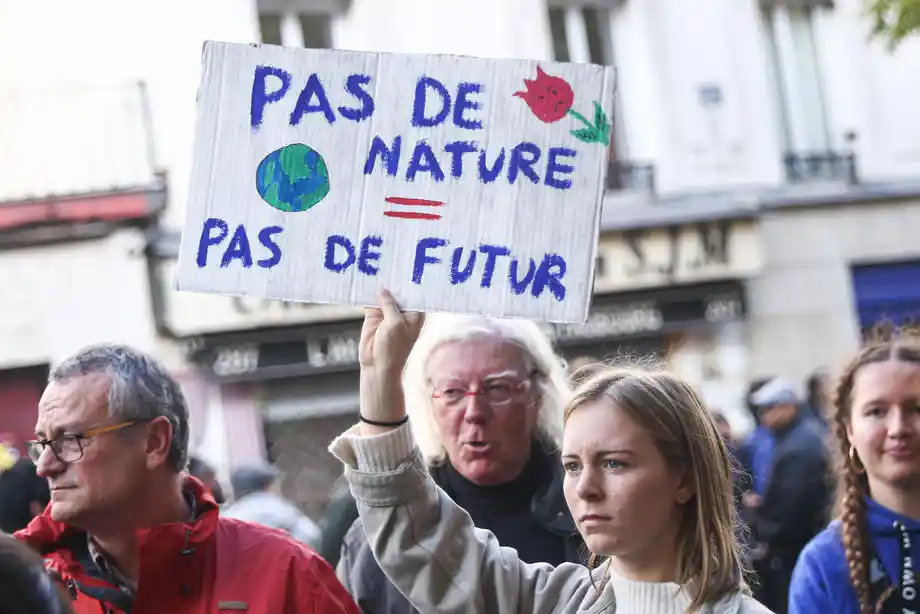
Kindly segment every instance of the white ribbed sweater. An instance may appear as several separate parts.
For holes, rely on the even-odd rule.
[[[690,597],[678,584],[665,582],[660,583],[635,581],[626,579],[611,573],[610,580],[616,600],[616,614],[685,614],[691,603]]]

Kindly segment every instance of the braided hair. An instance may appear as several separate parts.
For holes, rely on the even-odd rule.
[[[891,361],[900,361],[920,364],[920,343],[918,337],[888,329],[876,332],[852,359],[839,377],[833,396],[833,427],[838,446],[837,453],[839,467],[838,502],[843,542],[851,580],[858,600],[860,614],[874,614],[875,608],[870,591],[869,572],[867,517],[866,498],[869,494],[869,487],[865,469],[854,450],[852,455],[847,429],[851,416],[854,381],[861,368],[868,364]]]

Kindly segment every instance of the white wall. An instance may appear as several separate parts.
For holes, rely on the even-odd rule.
[[[777,99],[758,0],[695,0],[691,2],[644,0],[625,3],[611,18],[618,73],[618,86],[625,128],[627,157],[631,160],[656,163],[659,194],[698,190],[783,184],[781,159],[783,152]],[[920,71],[920,37],[910,40],[891,55],[880,42],[868,41],[869,22],[862,10],[862,0],[838,0],[836,10],[816,10],[814,33],[832,148],[848,149],[843,133],[854,130],[860,137],[855,146],[862,178],[868,181],[896,180],[920,176],[920,123],[911,119],[920,105],[920,80],[905,78]],[[699,102],[699,88],[704,84],[721,87],[722,106],[707,108]]]
[[[920,173],[920,122],[916,121],[916,111],[920,106],[920,80],[911,77],[920,71],[920,36],[909,39],[892,54],[880,41],[868,42],[869,20],[864,16],[862,0],[837,0],[835,11],[820,11],[816,20],[816,32],[821,64],[824,72],[826,97],[831,103],[831,135],[838,142],[843,131],[854,129],[858,134],[857,148],[862,175],[867,179],[879,180],[917,177]]]
[[[551,53],[548,24],[544,0],[463,0],[451,2],[447,0],[353,0],[350,13],[336,24],[332,35],[336,47],[353,50],[401,53],[435,53],[469,55],[492,58],[550,59]]]
[[[144,237],[141,231],[125,230],[100,240],[0,252],[0,321],[0,369],[29,364],[54,363],[86,345],[106,342],[125,343],[150,353],[157,349],[146,274],[146,261],[143,253]]]
[[[755,2],[732,0],[695,0],[691,2],[673,2],[669,0],[646,0],[628,3],[613,15],[614,38],[619,76],[618,87],[622,103],[629,159],[656,162],[659,193],[664,193],[776,182],[780,180],[778,134],[772,122],[764,48],[755,15]],[[700,102],[700,87],[715,86],[721,91],[722,105],[707,107]]]
[[[201,46],[205,38],[248,43],[256,39],[257,25],[253,0],[151,0],[147,2],[116,0],[30,0],[26,2],[0,2],[0,57],[6,58],[0,91],[15,90],[26,92],[53,87],[63,90],[107,84],[121,84],[142,80],[147,81],[151,104],[157,162],[170,173],[171,204],[170,219],[177,227],[182,218],[187,190],[194,123],[195,100],[199,77]],[[37,141],[66,138],[70,135],[50,132],[46,134],[34,133],[30,137]]]

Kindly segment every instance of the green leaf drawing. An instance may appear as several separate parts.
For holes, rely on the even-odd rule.
[[[594,101],[595,111],[595,126],[599,134],[599,142],[602,142],[605,146],[610,144],[610,132],[612,127],[601,105],[596,101]]]
[[[574,130],[570,133],[582,142],[589,143],[597,142],[597,134],[591,129],[587,129]]]
[[[592,124],[586,117],[572,109],[567,112],[587,127],[571,131],[571,134],[583,142],[588,143],[594,143],[598,142],[609,146],[611,126],[609,122],[607,116],[602,107],[597,101],[594,101],[594,120]]]

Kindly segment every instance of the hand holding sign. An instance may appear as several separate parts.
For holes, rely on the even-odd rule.
[[[424,320],[424,313],[402,312],[391,293],[385,289],[378,292],[377,297],[380,307],[366,309],[365,319],[362,329],[360,347],[361,380],[360,385],[361,415],[372,422],[393,423],[400,421],[405,415],[404,395],[401,376],[409,355],[420,333]],[[361,430],[366,436],[387,431],[388,427],[364,423]]]
[[[371,370],[384,377],[399,379],[412,348],[418,337],[424,321],[424,314],[419,312],[401,312],[392,294],[386,288],[377,292],[379,307],[366,309],[365,320],[362,329],[359,354],[359,361],[362,368]]]
[[[560,322],[584,322],[590,304],[600,209],[604,188],[614,80],[612,69],[598,66],[452,57],[356,53],[209,42],[205,45],[191,186],[176,283],[178,289],[302,301],[372,306],[376,288],[386,285],[405,308],[528,317]],[[593,122],[574,109],[594,106]]]

